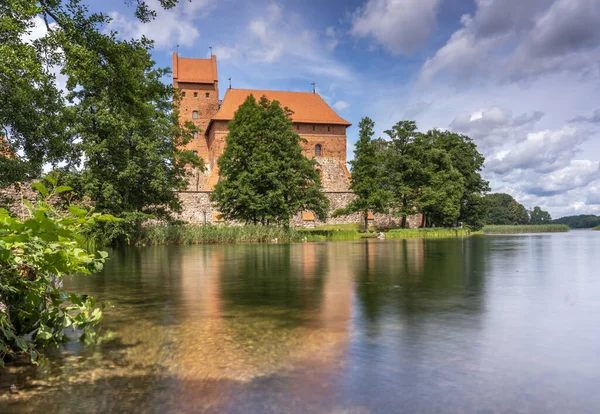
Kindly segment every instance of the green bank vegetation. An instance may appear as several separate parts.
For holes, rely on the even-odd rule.
[[[101,270],[107,253],[100,251],[95,254],[82,249],[82,239],[79,234],[83,228],[92,226],[98,221],[115,219],[113,217],[96,213],[90,214],[85,210],[74,206],[68,207],[68,213],[59,213],[47,202],[54,196],[72,190],[66,186],[56,186],[55,177],[48,177],[50,188],[41,183],[34,185],[43,198],[35,206],[25,201],[23,217],[10,217],[8,210],[0,209],[0,367],[7,360],[26,354],[34,364],[40,359],[40,348],[57,347],[68,339],[68,332],[76,332],[84,342],[93,342],[97,335],[92,328],[102,319],[102,312],[93,298],[87,295],[65,292],[62,288],[62,280],[66,275],[95,273]]]
[[[482,228],[482,232],[485,234],[509,234],[532,233],[564,232],[569,231],[569,226],[562,224],[546,224],[544,225],[487,225]]]
[[[422,228],[418,229],[394,229],[385,233],[385,238],[393,240],[396,239],[423,238],[441,238],[464,237],[472,234],[469,230],[462,228]]]
[[[600,231],[600,225],[599,225],[595,227],[594,226],[593,230]]]
[[[311,229],[295,228],[285,229],[281,227],[257,225],[234,226],[226,225],[178,225],[161,224],[145,226],[133,244],[140,246],[238,243],[284,243],[338,241],[356,241],[367,238],[377,238],[379,233],[375,231],[366,233],[359,230],[361,224],[352,224],[323,226]],[[470,234],[466,229],[452,228],[427,228],[425,229],[394,229],[384,233],[385,238],[390,240],[414,238],[436,238],[463,237]]]

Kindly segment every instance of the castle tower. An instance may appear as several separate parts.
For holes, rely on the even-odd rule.
[[[216,59],[214,55],[209,59],[187,58],[181,58],[174,51],[172,59],[173,86],[181,90],[182,98],[180,105],[180,118],[182,122],[191,121],[201,130],[187,146],[189,150],[197,151],[198,155],[204,160],[205,165],[209,166],[209,151],[205,133],[210,121],[219,110],[218,76]]]

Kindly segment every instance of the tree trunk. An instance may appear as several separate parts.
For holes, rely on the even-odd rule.
[[[366,233],[368,233],[369,229],[368,216],[368,211],[364,211],[364,222],[365,228],[364,226],[365,232]]]

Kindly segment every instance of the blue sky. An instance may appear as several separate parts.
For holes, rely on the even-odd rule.
[[[433,128],[449,129],[472,136],[486,157],[485,178],[491,182],[492,190],[510,193],[529,208],[539,205],[556,216],[600,212],[600,10],[597,0],[415,0],[290,1],[185,0],[174,10],[160,11],[154,23],[142,24],[134,19],[133,9],[120,0],[102,2],[102,11],[110,13],[114,20],[110,27],[124,37],[146,36],[155,41],[154,58],[160,66],[169,66],[171,54],[179,43],[180,55],[186,57],[208,57],[210,45],[218,59],[221,95],[225,93],[228,78],[232,77],[233,87],[310,91],[312,82],[316,82],[318,92],[345,118],[354,124],[348,131],[348,154],[351,158],[360,118],[367,115],[374,120],[379,134],[399,120],[414,119],[422,130]]]

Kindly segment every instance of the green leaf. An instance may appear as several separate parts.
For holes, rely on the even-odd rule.
[[[43,197],[46,197],[48,195],[48,191],[46,187],[42,183],[38,182],[34,183],[32,183],[32,187],[36,189]]]
[[[64,186],[60,186],[56,187],[55,191],[58,195],[59,194],[71,191],[73,190],[71,187],[63,185]]]
[[[86,216],[88,212],[85,210],[76,206],[69,206],[69,211],[74,215],[81,218]]]

